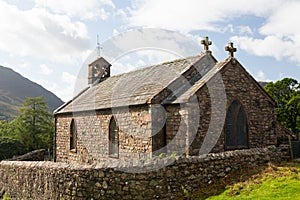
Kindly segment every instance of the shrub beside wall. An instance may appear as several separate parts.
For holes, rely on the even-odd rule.
[[[104,163],[100,165],[73,165],[64,163],[5,161],[0,162],[0,190],[3,189],[14,199],[121,199],[173,199],[178,193],[182,193],[182,188],[192,191],[204,185],[212,183],[215,179],[226,176],[227,174],[232,173],[243,167],[266,165],[269,162],[280,162],[289,158],[288,147],[271,147],[265,148],[259,148],[212,154],[201,157],[192,157],[186,158],[182,157],[147,160],[129,164],[116,162]],[[156,169],[146,173],[138,173],[146,169]]]

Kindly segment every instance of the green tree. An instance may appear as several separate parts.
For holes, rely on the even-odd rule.
[[[300,85],[297,80],[290,78],[285,78],[283,79],[278,81],[274,83],[272,82],[268,83],[265,87],[265,89],[275,101],[277,104],[276,112],[277,114],[277,118],[280,123],[289,129],[295,134],[299,133],[300,129]]]
[[[47,148],[51,149],[53,142],[53,129],[54,125],[52,113],[48,112],[48,107],[45,100],[41,97],[36,97],[34,98],[28,98],[24,101],[19,114],[15,120],[16,135],[18,140],[22,142],[26,147],[28,151],[30,151],[41,148],[47,149]]]
[[[20,142],[19,140],[11,138],[3,137],[1,137],[0,140],[0,160],[11,158],[16,155],[21,155],[25,153],[26,153],[26,149],[25,145]]]
[[[15,121],[12,121],[0,120],[0,160],[7,159],[12,157],[16,155],[21,155],[27,152],[25,145],[17,139],[15,132]]]
[[[5,120],[0,120],[0,137],[4,137],[8,135],[10,131],[9,132],[8,126],[8,122]]]
[[[7,138],[16,138],[15,131],[15,125],[14,121],[12,121],[0,120],[0,138],[4,137]]]

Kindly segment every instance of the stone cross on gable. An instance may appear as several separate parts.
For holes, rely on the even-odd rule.
[[[234,57],[234,52],[238,51],[237,50],[237,49],[233,47],[233,43],[231,42],[230,41],[226,47],[225,46],[225,51],[228,51],[229,52],[229,56],[232,57]]]
[[[205,36],[203,40],[201,40],[201,44],[205,45],[204,46],[204,50],[206,51],[209,51],[209,45],[213,45],[212,44],[211,40],[210,42],[208,36]]]

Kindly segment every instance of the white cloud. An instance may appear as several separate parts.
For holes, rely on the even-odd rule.
[[[133,26],[162,28],[172,30],[176,30],[187,33],[197,30],[205,30],[219,32],[228,32],[234,35],[231,39],[237,44],[239,48],[257,56],[270,56],[279,60],[286,59],[296,62],[300,65],[300,26],[298,26],[300,19],[299,11],[300,9],[300,1],[294,0],[267,0],[263,1],[259,0],[248,1],[244,0],[229,0],[225,1],[219,0],[210,1],[200,0],[188,0],[184,1],[176,0],[164,0],[166,1],[153,0],[133,1],[131,8],[127,14],[128,26],[135,27]],[[265,22],[259,24],[241,24],[244,22],[238,20],[242,16],[254,16]],[[240,23],[233,27],[230,23],[235,19]],[[253,27],[253,25],[260,26],[261,27]]]
[[[74,87],[74,86],[76,80],[76,76],[71,74],[67,72],[63,72],[61,77],[62,81]]]
[[[51,75],[53,72],[54,71],[45,64],[41,64],[39,68],[40,68],[40,73],[43,75]]]
[[[232,33],[234,33],[234,28],[232,24],[229,24],[223,28],[218,31],[221,31],[223,33],[227,32]]]
[[[256,79],[256,80],[260,81],[271,82],[272,80],[268,78],[264,71],[260,70],[256,73],[255,77]]]
[[[117,29],[113,29],[113,31],[112,35],[115,36],[119,35],[120,33]]]
[[[262,81],[266,80],[266,76],[264,72],[261,70],[259,70],[256,76],[257,78],[257,80],[261,80]]]
[[[36,81],[38,84],[42,86],[56,95],[65,102],[71,99],[72,95],[72,93],[68,90],[71,88],[67,87],[63,87],[63,88],[58,85],[59,84],[51,81],[52,82],[50,82],[46,80],[42,79],[40,79]]]
[[[103,20],[107,19],[109,15],[109,14],[104,7],[110,9],[115,7],[114,3],[110,0],[76,0],[76,2],[73,1],[75,0],[35,0],[37,8],[38,7],[42,7],[50,9],[52,12],[60,14],[65,14],[69,16],[70,17],[78,17],[82,19],[88,19],[99,18]]]
[[[246,51],[251,54],[258,56],[268,56],[273,57],[278,60],[283,60],[281,59],[286,58],[292,61],[297,62],[300,66],[300,40],[299,43],[298,43],[293,40],[286,40],[283,38],[273,35],[269,35],[262,39],[257,39],[252,37],[242,36],[235,36],[230,39],[241,49]]]
[[[67,72],[63,72],[61,75],[61,82],[55,82],[51,81],[51,82],[44,80],[38,80],[37,82],[47,89],[55,94],[65,102],[71,99],[74,95],[74,90],[76,78],[77,77]]]
[[[188,0],[184,1],[178,0],[166,0],[162,1],[158,0],[145,0],[143,1],[134,1],[128,17],[129,22],[131,26],[153,27],[158,28],[163,28],[188,32],[192,30],[205,30],[222,31],[223,27],[219,27],[217,23],[226,21],[244,15],[253,15],[263,17],[267,16],[276,8],[286,1],[282,0],[267,0],[263,1],[259,0],[246,1],[236,0],[229,0],[225,1],[221,0],[208,1],[204,0]]]
[[[263,25],[260,29],[260,33],[264,35],[270,35],[272,34],[281,37],[293,37],[297,36],[298,38],[296,39],[300,39],[299,37],[300,27],[299,29],[297,25],[299,22],[300,18],[299,14],[300,6],[300,2],[298,1],[287,1],[287,2],[270,15],[266,24]]]
[[[154,50],[162,52],[167,52],[181,56],[188,56],[196,54],[201,52],[198,41],[194,41],[194,38],[175,32],[159,29],[145,28],[147,29],[137,29],[126,32],[115,36],[108,40],[103,43],[103,53],[106,57],[112,59],[108,61],[110,61],[115,59],[131,52],[136,52],[146,50]]]
[[[256,39],[251,37],[243,36],[235,36],[231,38],[232,41],[242,49],[246,51],[251,54],[253,54],[259,56],[271,56],[277,59],[277,60],[281,60],[284,57],[288,57],[297,61],[300,62],[300,52],[293,52],[292,49],[296,48],[295,44],[294,43],[290,41],[286,41],[282,40],[276,36],[272,35],[270,36],[266,36],[265,38],[261,39]]]
[[[40,80],[36,80],[36,83],[42,86],[50,91],[51,91],[52,87],[49,87],[49,85],[50,85],[48,81],[43,79],[38,79]]]
[[[75,56],[88,48],[88,41],[87,28],[82,22],[76,21],[72,21],[69,17],[64,15],[52,14],[41,8],[34,8],[30,10],[23,11],[19,9],[14,5],[10,5],[0,0],[0,34],[0,51],[6,52],[13,55],[22,56],[29,56],[45,60],[45,59],[53,62],[68,63],[72,63]]]
[[[22,60],[20,64],[17,66],[24,69],[31,70],[32,66],[31,68],[31,64],[24,60]]]
[[[249,35],[253,35],[253,33],[252,29],[248,26],[239,26],[237,27],[240,35],[246,35],[244,34]]]
[[[126,13],[127,10],[122,9],[118,9],[114,14],[114,16],[119,17],[122,19],[126,19],[127,17],[127,11]]]
[[[122,62],[122,58],[121,60],[113,63],[112,73],[113,75],[117,74],[124,73],[131,71],[137,68],[137,66],[127,63]]]
[[[184,35],[177,32],[169,31],[161,29],[156,29],[147,28],[143,29],[136,29],[115,35],[108,40],[102,43],[103,49],[101,52],[101,56],[105,57],[106,60],[112,64],[112,75],[130,71],[134,69],[147,66],[174,59],[198,54],[202,51],[202,47],[200,47],[199,36]],[[84,70],[81,70],[80,75],[85,81],[87,75],[83,76],[82,74],[86,73],[86,66],[97,58],[96,51],[93,51],[85,61],[83,65],[82,64]],[[81,85],[85,85],[81,83],[77,87],[82,89]]]
[[[258,39],[253,37],[245,36],[236,36],[231,38],[241,49],[246,51],[254,55],[261,56],[270,56],[276,58],[277,60],[281,60],[285,58],[298,63],[300,66],[300,27],[296,25],[299,23],[300,19],[299,11],[300,9],[300,1],[287,1],[268,16],[266,23],[260,27],[259,32],[263,37]]]
[[[279,78],[280,81],[283,77],[284,79],[284,75],[281,71],[278,76]]]
[[[145,50],[137,51],[136,54],[141,58],[139,59],[144,60],[144,64],[146,64],[145,61],[148,61],[149,64],[147,65],[153,64],[157,64],[163,62],[172,60],[180,58],[182,58],[182,57],[175,53],[158,49],[147,49]],[[140,62],[139,60],[138,62]]]

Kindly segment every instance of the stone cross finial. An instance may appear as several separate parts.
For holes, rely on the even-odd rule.
[[[205,45],[204,46],[204,50],[206,51],[209,51],[209,45],[213,45],[212,44],[211,40],[210,42],[208,36],[205,36],[203,40],[201,40],[201,44]]]
[[[237,49],[233,47],[233,43],[231,42],[230,41],[226,47],[225,46],[225,51],[228,51],[229,52],[229,56],[232,57],[234,57],[234,52],[238,51],[237,50]]]

